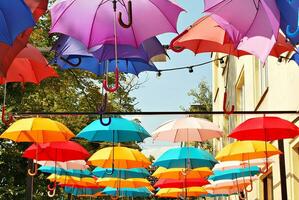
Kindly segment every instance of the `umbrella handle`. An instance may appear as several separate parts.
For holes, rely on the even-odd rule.
[[[234,113],[234,110],[235,108],[233,104],[230,111],[228,111],[226,107],[227,101],[227,93],[225,90],[224,94],[223,105],[223,110],[226,115],[230,115],[230,114]]]
[[[119,71],[118,67],[116,67],[115,72],[115,80],[114,82],[115,86],[111,88],[108,87],[108,82],[105,78],[103,81],[103,86],[106,91],[111,92],[115,92],[119,87]]]
[[[56,193],[56,189],[55,189],[51,191],[48,191],[47,193],[49,197],[54,197]]]
[[[172,39],[169,45],[169,48],[173,51],[177,53],[181,52],[186,48],[182,47],[176,47],[174,46],[174,42],[179,38],[186,34],[188,31],[189,30],[184,30],[181,34],[177,35],[174,39]]]
[[[112,175],[114,173],[115,169],[114,167],[114,163],[112,163],[112,168],[110,172],[107,168],[105,172],[107,175]]]
[[[251,179],[250,182],[250,189],[247,189],[247,187],[245,187],[245,191],[248,192],[252,192],[253,190],[253,184]]]
[[[263,174],[267,174],[267,173],[269,170],[269,165],[267,159],[266,162],[266,167],[265,165],[266,170],[259,169],[261,170],[259,171]]]
[[[73,63],[68,60],[68,58],[66,59],[61,56],[60,59],[69,65],[73,67],[77,67],[81,64],[82,60],[81,57],[76,58],[78,59],[78,63]]]
[[[100,119],[99,119],[101,124],[104,126],[109,126],[110,125],[112,121],[111,117],[108,118],[108,122],[106,124],[103,120],[103,114],[100,115]]]
[[[127,24],[123,22],[122,15],[122,14],[123,13],[119,12],[118,19],[119,24],[124,28],[130,28],[132,26],[133,20],[132,4],[131,0],[129,0],[128,3],[128,22]]]
[[[2,118],[1,118],[3,123],[7,126],[9,126],[14,120],[13,115],[10,113],[6,113],[6,106],[4,105],[2,105]],[[7,120],[6,118],[6,114],[8,118]]]
[[[111,200],[116,200],[120,198],[117,196],[110,196]]]
[[[291,25],[288,24],[286,28],[286,35],[291,38],[294,38],[298,36],[299,34],[299,9],[298,11],[297,27],[294,31],[294,33],[291,29]],[[291,3],[290,1],[289,3]]]
[[[37,173],[37,169],[38,167],[36,162],[34,165],[34,171],[30,171],[32,170],[30,169],[27,170],[28,175],[33,176],[35,176]]]
[[[49,191],[52,191],[56,189],[56,184],[57,186],[56,181],[55,179],[53,186],[52,188],[50,184],[49,183],[47,187]]]
[[[107,106],[108,101],[108,97],[107,93],[105,93],[102,103],[102,105],[98,106],[97,111],[98,109],[98,113],[102,115],[103,114],[105,113]]]

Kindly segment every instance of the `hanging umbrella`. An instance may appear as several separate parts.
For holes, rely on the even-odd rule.
[[[152,135],[154,140],[168,141],[173,142],[182,142],[205,141],[213,138],[217,138],[222,137],[223,133],[219,127],[208,120],[200,118],[188,117],[179,119],[169,121],[163,124],[154,131]]]
[[[38,84],[43,80],[50,77],[58,77],[58,75],[53,68],[49,67],[46,58],[42,55],[40,51],[34,47],[28,44],[27,47],[22,50],[16,57],[13,61],[8,70],[7,73],[6,77],[0,77],[0,84],[4,84],[10,82],[20,82],[22,83],[29,82],[33,83]]]
[[[90,167],[87,165],[85,160],[71,160],[63,162],[49,161],[38,161],[34,160],[34,163],[36,163],[42,166],[49,167],[53,167],[57,166],[59,168],[66,170],[86,170]]]
[[[238,168],[246,168],[252,166],[259,166],[257,167],[264,166],[268,161],[268,164],[270,164],[274,162],[274,159],[271,158],[267,159],[262,158],[262,159],[251,159],[249,164],[248,161],[229,161],[221,162],[219,163],[214,166],[213,171],[218,170],[224,170]]]
[[[194,187],[200,187],[211,183],[207,180],[203,178],[196,178],[192,179],[182,178],[180,179],[159,179],[154,185],[155,188],[177,188]]]
[[[68,176],[52,174],[46,178],[51,182],[58,182],[59,184],[66,185],[76,185],[84,187],[96,188],[94,187],[101,188],[97,185],[96,180],[97,179],[90,177],[80,177]]]
[[[101,192],[104,194],[112,196],[130,197],[148,197],[152,195],[153,195],[152,192],[145,187],[135,188],[121,188],[117,189],[115,188],[107,187]]]
[[[35,20],[36,21],[47,11],[48,5],[48,0],[24,0],[24,1],[26,4],[30,9],[32,13]]]
[[[186,179],[203,178],[205,178],[213,174],[213,173],[208,167],[204,167],[192,169],[185,171],[185,168],[173,168],[167,169],[163,167],[160,167],[151,175],[159,179],[181,179],[182,177],[186,177]]]
[[[65,193],[72,194],[74,196],[90,195],[94,195],[94,194],[102,192],[103,189],[87,188],[76,188],[68,187],[64,187],[64,191]]]
[[[238,49],[249,52],[257,56],[264,62],[269,54],[275,43],[278,36],[280,16],[275,0],[264,0],[256,1],[248,0],[244,1],[232,0],[223,0],[217,1],[209,0],[205,0],[205,12],[210,13],[213,18],[221,27],[227,31],[236,46],[239,45]],[[242,44],[238,43],[242,42]]]
[[[209,180],[216,181],[225,179],[229,179],[231,180],[236,179],[241,177],[245,177],[257,175],[260,173],[260,168],[256,166],[252,166],[252,167],[245,168],[241,168],[231,169],[222,171],[218,170],[213,172],[215,173],[209,177]]]
[[[111,123],[108,125],[104,125],[98,120],[93,121],[92,123],[87,126],[82,130],[79,133],[76,137],[86,139],[91,142],[100,142],[104,141],[109,142],[118,142],[116,143],[125,142],[132,142],[130,141],[142,142],[145,138],[150,137],[150,134],[139,124],[133,121],[125,119],[126,118],[111,118]]]
[[[94,166],[98,166],[104,168],[108,168],[112,166],[112,168],[122,168],[126,169],[135,168],[147,168],[151,163],[144,155],[137,150],[128,148],[126,147],[115,147],[113,152],[112,147],[108,147],[99,150],[90,157],[87,163]]]
[[[235,185],[236,186],[219,187],[211,185],[210,186],[206,186],[204,187],[209,194],[217,195],[221,194],[221,195],[225,194],[230,195],[236,194],[240,193],[239,194],[240,199],[245,199],[241,197],[241,196],[240,192],[244,190],[248,185],[249,184],[240,184],[239,186]]]
[[[147,179],[139,178],[122,179],[118,178],[99,178],[97,181],[97,182],[100,187],[104,187],[121,188],[134,188],[147,187],[151,186],[151,184]]]
[[[299,53],[295,52],[297,53],[293,54],[290,60],[292,60],[296,62],[298,66],[299,64]]]
[[[85,0],[62,0],[57,3],[50,9],[52,21],[51,33],[57,32],[72,36],[85,44],[89,48],[106,43],[114,44],[114,38],[115,34],[121,36],[117,38],[117,43],[131,45],[137,47],[145,40],[156,35],[168,32],[176,32],[176,25],[178,16],[183,9],[174,4],[170,1],[166,0],[162,1],[156,0],[137,1],[132,4],[129,0],[121,1],[118,0],[114,2],[109,0],[103,3],[101,0],[91,0],[87,5]],[[120,26],[120,24],[116,23],[116,12],[127,13],[127,9],[133,12],[129,21],[129,25],[124,28]],[[132,5],[131,9],[125,6],[128,2]],[[146,28],[144,25],[144,20],[147,19]],[[157,26],[157,22],[159,22],[159,26]],[[128,18],[125,15],[125,20]],[[113,13],[113,8],[115,9]]]
[[[212,168],[218,161],[214,159],[214,158],[211,154],[206,151],[192,147],[183,147],[181,148],[176,148],[170,149],[161,155],[153,164],[153,166],[161,166],[167,168],[189,168],[191,169],[201,167],[207,167]]]
[[[146,169],[142,168],[121,169],[115,169],[113,173],[111,174],[107,174],[107,169],[108,171],[112,171],[112,169],[110,168],[104,168],[96,167],[92,172],[93,174],[99,178],[111,177],[116,178],[120,178],[124,179],[129,178],[145,178],[151,175],[149,173]]]
[[[240,178],[228,179],[223,179],[215,181],[209,180],[211,183],[210,185],[206,185],[205,188],[209,186],[220,187],[226,187],[235,186],[239,184],[239,185],[243,184],[247,184],[249,185],[252,181],[257,180],[258,180],[258,176],[247,176],[245,177],[241,175],[241,177]]]
[[[44,173],[54,174],[52,173],[54,173],[58,175],[74,176],[79,177],[85,177],[92,176],[92,173],[88,170],[82,170],[70,169],[66,170],[62,168],[56,167],[44,166],[42,166],[38,168],[38,170]]]
[[[164,189],[160,189],[156,194],[157,197],[162,198],[179,198],[183,196],[184,196],[184,191],[181,190],[183,189],[175,188],[162,188]],[[185,197],[198,197],[204,194],[207,194],[206,190],[204,188],[200,187],[190,187],[185,189],[187,189],[187,196]]]

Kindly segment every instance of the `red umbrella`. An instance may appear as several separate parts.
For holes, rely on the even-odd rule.
[[[154,187],[159,188],[178,188],[195,187],[200,187],[211,183],[207,180],[203,178],[197,178],[195,179],[160,179],[155,183]]]

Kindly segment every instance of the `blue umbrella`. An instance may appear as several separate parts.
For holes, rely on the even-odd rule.
[[[103,193],[112,196],[132,197],[148,197],[152,195],[152,194],[146,187],[136,188],[121,188],[117,189],[115,188],[107,187],[101,192]]]
[[[32,14],[30,10],[23,0],[1,0],[0,3],[0,41],[10,45],[13,43],[17,36],[30,27],[33,27],[35,24]]]
[[[52,174],[54,173],[59,175],[63,175],[79,177],[87,177],[85,176],[91,177],[92,175],[92,173],[88,170],[79,170],[71,169],[67,170],[62,168],[57,168],[49,166],[41,166],[38,170],[44,173],[48,173]]]
[[[287,38],[289,38],[291,42],[295,45],[298,44],[299,40],[299,0],[291,0],[293,1],[287,0],[276,0],[277,5],[280,12],[281,17],[280,18],[280,25],[282,30],[285,34]]]
[[[75,196],[84,195],[93,195],[99,192],[102,192],[103,190],[103,189],[87,188],[77,188],[69,187],[65,187],[64,189],[65,193],[67,193],[71,194]]]
[[[219,162],[211,155],[211,154],[204,150],[192,147],[184,147],[180,148],[174,148],[167,151],[160,156],[153,164],[155,166],[161,166],[167,168],[192,168],[190,169],[201,167],[206,167],[213,168],[214,165]]]
[[[256,166],[251,166],[253,167],[232,169],[226,170],[222,170],[224,171],[218,170],[214,171],[214,175],[212,175],[207,179],[214,181],[228,179],[235,179],[243,177],[253,176],[259,174],[260,172],[260,168]]]
[[[87,139],[88,141],[95,142],[99,142],[103,141],[110,142],[128,142],[133,141],[142,142],[145,138],[150,137],[150,135],[142,126],[135,122],[124,118],[112,118],[110,124],[106,126],[102,124],[100,120],[96,120],[87,126],[82,130],[80,132],[76,137],[81,138]]]
[[[293,54],[293,57],[292,55],[291,60],[295,61],[297,64],[298,66],[299,64],[299,53],[295,52],[297,53]]]
[[[92,173],[96,176],[100,178],[110,177],[117,178],[127,179],[128,178],[145,178],[151,175],[149,173],[146,169],[142,168],[123,169],[114,169],[114,172],[111,174],[106,174],[107,170],[110,171],[112,171],[112,169],[108,169],[98,167],[94,169]]]

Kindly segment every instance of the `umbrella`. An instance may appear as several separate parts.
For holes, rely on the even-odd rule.
[[[164,189],[160,189],[156,194],[157,197],[162,198],[178,198],[184,196],[184,191],[182,189],[176,188],[162,188]],[[206,190],[204,188],[200,187],[188,187],[190,188],[186,188],[187,190],[185,198],[186,197],[198,197],[204,194],[207,194]]]
[[[256,166],[251,166],[253,167],[244,168],[240,168],[225,170],[224,171],[218,170],[214,171],[214,174],[209,177],[209,180],[216,181],[226,179],[236,179],[242,177],[252,176],[257,175],[260,173],[260,168]]]
[[[153,138],[154,140],[158,140],[174,142],[184,142],[201,141],[205,141],[213,138],[217,138],[222,137],[223,133],[221,129],[219,127],[208,120],[200,118],[188,117],[184,118],[182,118],[166,122],[156,129],[153,133]]]
[[[221,162],[215,165],[213,169],[213,171],[218,170],[224,170],[238,168],[246,168],[252,166],[262,166],[266,164],[268,161],[268,164],[270,164],[274,162],[274,159],[269,158],[271,159],[251,159],[249,164],[248,161],[229,161]]]
[[[99,178],[97,181],[97,182],[100,187],[104,187],[121,188],[134,188],[147,187],[151,186],[151,184],[147,179],[139,178],[122,179],[118,178]]]
[[[133,141],[142,142],[145,138],[150,137],[150,134],[139,124],[133,121],[125,119],[126,118],[113,118],[112,117],[111,122],[108,126],[101,125],[103,124],[98,120],[93,121],[92,123],[87,126],[82,130],[80,132],[76,137],[80,138],[84,138],[91,142],[99,142],[103,141],[110,142],[129,142]]]
[[[37,21],[37,19],[38,19],[47,11],[48,5],[48,0],[24,0],[24,1],[26,4],[30,9],[33,14],[34,19]]]
[[[226,187],[235,186],[239,184],[239,185],[242,184],[249,184],[254,180],[258,180],[258,177],[256,176],[245,176],[247,177],[241,176],[240,178],[228,179],[223,179],[215,181],[210,180],[211,184],[210,185],[206,185],[205,188],[209,186],[220,187]]]
[[[67,193],[71,194],[75,196],[89,195],[93,195],[97,193],[102,192],[103,189],[87,188],[76,188],[68,187],[64,187],[64,192]]]
[[[192,168],[190,169],[201,167],[207,167],[212,168],[218,161],[214,159],[214,158],[211,154],[204,150],[192,147],[183,147],[181,148],[176,148],[170,149],[161,155],[153,164],[153,166],[161,166],[167,168]]]
[[[151,191],[149,190],[145,187],[135,188],[121,188],[117,189],[115,188],[107,187],[101,192],[104,194],[106,194],[111,196],[115,196],[132,197],[148,197],[152,195]]]
[[[219,187],[211,185],[206,186],[204,187],[209,194],[217,195],[221,194],[221,195],[225,194],[230,195],[236,194],[240,193],[239,194],[240,199],[245,199],[241,197],[241,196],[240,192],[244,190],[248,185],[249,184],[239,184],[241,185],[236,186],[238,185],[223,187]]]
[[[202,178],[206,178],[208,176],[212,175],[213,173],[208,167],[204,167],[192,169],[185,171],[185,168],[173,168],[167,169],[163,167],[160,167],[151,175],[159,179],[181,179],[182,177],[186,177],[186,179]]]
[[[48,167],[53,167],[57,166],[59,168],[66,170],[71,170],[69,169],[78,170],[85,170],[89,168],[88,164],[87,166],[85,160],[72,160],[63,162],[49,161],[38,161],[34,160],[34,162],[40,165]]]
[[[26,30],[27,28],[32,27],[35,25],[34,20],[32,14],[27,6],[23,1],[17,0],[12,0],[8,1],[1,1],[0,4],[1,17],[0,18],[1,23],[0,24],[0,41],[5,43],[11,45],[19,34]]]
[[[183,179],[160,179],[155,183],[154,187],[159,188],[177,188],[194,187],[200,187],[205,185],[210,184],[210,182],[203,178],[199,178],[189,179],[181,178]]]
[[[74,176],[79,177],[83,177],[92,176],[91,172],[88,170],[83,170],[69,169],[67,170],[62,168],[56,167],[58,168],[47,166],[42,166],[38,168],[38,170],[44,173],[48,173],[50,174],[54,173],[58,175]]]
[[[50,77],[58,77],[58,75],[53,68],[49,67],[46,58],[42,55],[40,51],[34,47],[30,45],[26,45],[28,46],[22,50],[16,57],[8,69],[6,77],[0,77],[0,84],[4,84],[10,82],[23,82],[21,83],[29,82],[33,83],[38,84],[43,80]]]
[[[183,9],[174,4],[170,1],[166,0],[162,1],[156,0],[137,1],[131,4],[133,8],[133,14],[128,17],[132,17],[128,27],[124,28],[119,25],[116,21],[116,12],[127,13],[127,9],[132,10],[132,9],[126,7],[128,0],[122,1],[116,0],[114,6],[112,1],[107,1],[103,3],[101,0],[91,0],[87,5],[85,0],[62,0],[57,3],[50,9],[52,22],[51,32],[59,32],[77,39],[84,43],[89,48],[105,43],[114,44],[116,35],[122,36],[117,38],[117,43],[131,45],[137,47],[145,40],[156,35],[168,32],[176,32],[176,25],[178,16]],[[144,22],[146,19],[146,26],[144,26]],[[115,9],[113,13],[113,5]],[[159,22],[159,26],[157,26],[157,22]]]
[[[92,172],[94,175],[100,178],[111,177],[116,178],[120,178],[124,179],[129,178],[145,178],[151,175],[149,173],[146,169],[142,168],[121,169],[115,169],[113,173],[111,174],[107,174],[107,169],[108,171],[112,171],[112,169],[110,168],[104,168],[96,167]]]
[[[206,12],[210,13],[213,18],[221,27],[227,31],[235,45],[239,45],[238,49],[249,52],[257,56],[264,62],[269,54],[276,41],[279,31],[280,15],[275,0],[266,0],[254,1],[250,0],[246,1],[232,0],[221,0],[217,1],[209,0],[204,0]]]
[[[108,168],[114,165],[112,168],[123,168],[127,169],[134,168],[147,168],[151,163],[144,155],[137,150],[128,148],[126,147],[115,147],[113,152],[113,147],[108,147],[99,150],[90,157],[87,163],[94,166],[98,166],[104,168]]]
[[[57,182],[63,185],[75,185],[85,187],[87,187],[96,188],[94,187],[101,188],[97,185],[96,180],[97,179],[90,177],[80,177],[68,176],[52,174],[46,178],[52,182]]]
[[[287,0],[276,0],[277,5],[280,12],[280,17],[281,15],[280,22],[280,27],[290,41],[295,45],[297,45],[299,41],[299,13],[298,9],[299,5],[299,1],[297,0],[291,0],[293,1]]]
[[[299,53],[295,52],[295,54],[293,54],[290,60],[292,60],[296,62],[298,66],[299,64]]]

